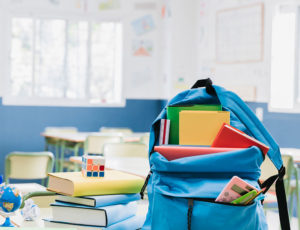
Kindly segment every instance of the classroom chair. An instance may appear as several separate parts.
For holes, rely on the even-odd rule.
[[[45,137],[45,151],[49,151],[49,148],[52,147],[55,149],[55,169],[57,172],[60,167],[61,169],[60,164],[64,164],[60,158],[60,140],[55,138],[51,138]],[[78,131],[79,130],[75,127],[46,127],[44,131],[44,133],[48,134],[59,133],[77,133]],[[73,146],[66,146],[65,149],[70,151],[74,151],[75,146],[71,145]]]
[[[45,184],[45,180],[48,176],[48,173],[52,172],[54,163],[54,155],[50,152],[11,152],[6,156],[5,163],[5,182],[9,184],[9,179],[21,179],[28,180],[41,179],[44,186]]]
[[[109,168],[115,169],[138,175],[146,178],[146,177],[150,170],[148,158],[148,146],[142,143],[132,142],[128,142],[126,143],[110,143],[104,145],[104,154],[106,161],[106,166]],[[145,192],[145,197],[147,200],[147,189]]]
[[[106,143],[118,143],[122,142],[122,135],[118,133],[111,134],[113,133],[107,133],[107,135],[96,135],[98,134],[93,135],[89,135],[86,139],[83,145],[84,150],[84,154],[96,154],[103,155],[103,148]],[[66,167],[68,172],[69,171],[75,170],[76,172],[79,168],[79,163],[71,161],[69,157],[69,166]]]
[[[148,146],[149,146],[150,134],[151,133],[145,133],[144,135],[140,137],[140,143],[142,143]]]
[[[289,215],[290,219],[292,217],[294,200],[294,196],[296,195],[297,212],[297,217],[299,216],[300,208],[298,178],[298,171],[294,164],[293,157],[290,155],[282,154],[283,163],[286,168],[286,173],[284,177],[284,185],[288,203]],[[269,210],[277,210],[277,201],[275,189],[275,183],[267,193],[264,202],[264,208],[265,212]],[[277,169],[275,167],[271,161],[267,156],[261,167],[261,176],[260,180],[263,181],[269,177],[278,173]],[[300,230],[300,222],[299,217],[298,220],[298,227]]]
[[[99,131],[102,133],[117,133],[126,134],[124,135],[128,134],[132,134],[133,132],[130,128],[122,127],[101,127]]]
[[[133,143],[127,142],[129,143],[115,143],[105,144],[104,147],[104,156],[107,157],[111,158],[112,157],[133,157],[148,158],[148,149],[146,144],[140,143]]]
[[[88,136],[84,144],[84,153],[87,154],[103,154],[104,151],[103,150],[105,144],[110,143],[121,143],[122,141],[122,135],[118,134],[114,135],[104,135],[106,136],[100,135],[92,135]]]

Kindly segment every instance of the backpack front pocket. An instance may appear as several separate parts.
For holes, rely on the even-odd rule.
[[[151,169],[152,173],[151,178],[151,190],[149,212],[151,217],[148,222],[152,230],[156,230],[160,229],[167,230],[212,230],[216,229],[229,230],[235,229],[256,230],[266,230],[267,226],[261,203],[256,201],[250,205],[244,206],[213,202],[233,176],[237,176],[258,189],[260,189],[259,185],[257,181],[260,176],[260,169],[259,167],[263,160],[263,155],[259,148],[254,146],[243,150],[206,155],[187,157],[169,161],[157,152],[153,152],[150,158]]]
[[[156,193],[154,198],[153,209],[152,229],[165,229],[180,230],[184,229],[199,230],[203,229],[205,230],[234,229],[239,229],[254,230],[267,229],[267,225],[260,201],[256,201],[248,205],[235,205],[215,202],[214,199],[173,197],[158,193]]]

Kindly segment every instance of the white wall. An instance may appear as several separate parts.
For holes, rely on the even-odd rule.
[[[197,36],[197,0],[181,1],[183,0],[170,0],[165,2],[169,3],[170,12],[170,16],[164,19],[162,23],[165,31],[165,36],[162,38],[165,45],[163,50],[164,64],[163,73],[166,78],[166,87],[165,96],[169,97],[173,96],[177,93],[190,87],[197,78],[197,44],[196,34]]]
[[[169,34],[170,47],[168,52],[170,52],[170,63],[168,75],[168,84],[169,90],[168,97],[174,96],[178,92],[189,87],[198,79],[210,77],[215,84],[221,85],[238,93],[243,99],[262,102],[268,102],[270,93],[270,69],[271,47],[271,34],[272,14],[274,1],[270,0],[243,0],[239,1],[233,0],[228,0],[224,1],[218,0],[192,0],[186,1],[174,0],[169,2],[171,2],[172,16],[169,22],[171,30]],[[227,64],[221,64],[216,61],[216,14],[219,10],[223,10],[251,5],[263,3],[263,26],[264,30],[263,37],[263,57],[261,61]],[[180,78],[184,80],[179,82]]]
[[[161,63],[161,54],[160,45],[161,29],[160,6],[160,2],[155,0],[153,1],[131,1],[131,5],[126,2],[125,25],[125,31],[127,31],[125,35],[125,77],[124,81],[125,89],[125,94],[127,98],[149,99],[151,98],[158,99],[163,97],[163,81],[160,63]],[[154,21],[154,28],[153,30],[141,35],[136,34],[132,26],[132,22],[150,14]],[[140,41],[138,40],[150,41],[153,45],[153,49],[151,57],[138,57],[133,55],[132,46],[134,41]],[[136,3],[141,4],[144,2],[146,4],[153,3],[149,9],[140,9],[136,7]]]
[[[4,58],[5,60],[4,49],[5,45],[4,44],[4,32],[3,34],[4,26],[4,18],[5,6],[3,1],[0,1],[0,31],[3,31],[1,32],[0,33],[0,69],[0,98],[3,94],[4,86]]]

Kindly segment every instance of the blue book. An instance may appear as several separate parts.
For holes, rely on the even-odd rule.
[[[64,202],[74,204],[83,205],[93,207],[99,207],[111,205],[120,204],[125,204],[129,202],[134,201],[140,200],[140,194],[136,193],[137,194],[125,194],[109,195],[89,196],[75,197],[60,195],[57,196],[56,201],[60,202]]]
[[[81,205],[77,205],[58,202],[56,202],[50,205],[52,209],[52,220],[55,221],[73,224],[87,225],[99,227],[107,227],[113,224],[121,221],[135,215],[137,211],[137,202],[133,201],[126,204],[121,204],[106,206],[95,208]]]
[[[54,221],[51,219],[44,219],[45,227],[54,228],[67,228],[81,230],[135,230],[140,228],[144,225],[145,217],[139,216],[133,216],[117,223],[110,225],[112,226],[106,227],[98,227],[87,225],[71,224],[62,222]]]

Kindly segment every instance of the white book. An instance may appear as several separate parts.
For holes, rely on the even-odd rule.
[[[145,217],[139,216],[134,216],[114,224],[106,228],[104,227],[99,227],[86,225],[82,225],[66,223],[54,221],[51,219],[44,219],[44,223],[45,227],[50,228],[64,228],[82,230],[121,230],[119,229],[126,230],[133,230],[141,228],[145,220]]]
[[[97,208],[80,205],[69,204],[60,202],[56,202],[50,205],[52,210],[53,221],[75,224],[88,225],[100,227],[106,227],[135,215],[137,211],[137,203],[138,202],[134,201],[127,204],[120,204],[101,207]]]

